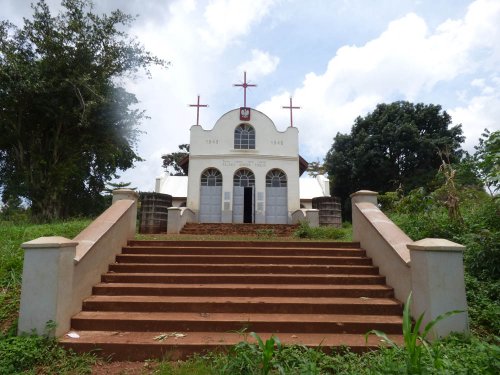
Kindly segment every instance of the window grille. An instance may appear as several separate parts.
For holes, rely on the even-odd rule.
[[[204,171],[201,177],[201,186],[222,186],[222,176],[221,172],[217,169],[213,168],[209,168]]]
[[[234,175],[234,181],[233,179],[234,186],[239,187],[246,187],[255,186],[255,177],[252,171],[251,171],[247,169],[239,169]]]
[[[273,169],[268,172],[266,176],[266,187],[287,187],[287,178],[286,174],[281,170],[279,169]]]
[[[241,124],[235,129],[234,136],[234,149],[255,149],[255,129],[251,125],[245,124]]]

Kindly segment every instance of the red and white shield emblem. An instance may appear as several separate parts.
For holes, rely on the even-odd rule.
[[[249,121],[250,119],[250,117],[251,109],[247,107],[240,107],[240,120],[243,121]]]

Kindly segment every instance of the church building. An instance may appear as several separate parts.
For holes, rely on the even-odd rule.
[[[300,107],[293,107],[290,98],[290,106],[282,107],[290,110],[290,125],[283,131],[279,131],[273,121],[265,114],[257,110],[246,106],[246,88],[254,86],[246,83],[246,72],[243,84],[234,85],[244,87],[244,106],[225,113],[210,130],[202,128],[199,124],[199,108],[207,105],[197,104],[191,106],[197,107],[197,124],[190,128],[190,155],[182,163],[182,168],[188,171],[188,176],[164,176],[157,179],[155,191],[172,195],[174,205],[185,206],[192,210],[200,223],[230,223],[285,224],[291,223],[291,214],[302,208],[310,208],[310,200],[316,196],[329,196],[329,181],[323,176],[305,179],[298,179],[307,169],[308,164],[299,154],[298,129],[293,126],[292,110]]]

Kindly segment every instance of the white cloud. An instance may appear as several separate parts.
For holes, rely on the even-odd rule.
[[[300,130],[301,150],[306,155],[325,155],[332,143],[333,138],[337,132],[349,132],[355,118],[372,110],[377,103],[397,100],[426,101],[433,93],[438,83],[453,86],[454,82],[468,75],[496,69],[500,61],[500,1],[490,0],[478,0],[469,6],[466,16],[462,19],[445,21],[433,33],[428,27],[424,19],[413,13],[391,22],[381,35],[362,46],[345,46],[338,49],[336,54],[329,62],[324,74],[308,73],[301,86],[293,91],[294,103],[304,108],[297,114],[297,124]],[[468,146],[477,141],[477,136],[485,126],[491,127],[500,126],[495,121],[500,118],[499,105],[500,86],[486,85],[480,75],[473,85],[482,89],[481,95],[472,98],[467,106],[455,108],[452,112],[455,124],[462,121]],[[286,115],[280,109],[289,93],[283,93],[270,99],[259,106],[279,123],[286,123]],[[461,92],[462,98],[468,94]]]
[[[199,32],[203,39],[211,48],[218,49],[222,49],[235,39],[248,33],[252,25],[260,20],[267,15],[270,9],[276,2],[276,0],[212,0],[205,9],[204,16],[207,26],[206,28],[200,28]]]
[[[226,81],[220,78],[229,70],[228,65],[234,66],[234,62],[224,60],[221,56],[232,42],[245,35],[265,16],[276,2],[275,0],[244,1],[234,0],[212,0],[208,4],[191,0],[178,0],[167,6],[157,6],[155,17],[134,27],[133,32],[146,48],[165,60],[171,61],[171,66],[167,69],[152,69],[153,79],[147,80],[142,78],[128,84],[129,90],[135,93],[141,102],[139,107],[145,110],[152,120],[146,120],[141,128],[145,131],[140,140],[139,153],[145,160],[133,169],[122,172],[121,181],[132,181],[142,190],[151,190],[154,186],[154,177],[161,173],[161,154],[176,151],[179,144],[189,143],[189,127],[195,123],[196,111],[187,105],[196,101],[196,95],[201,93],[201,102],[212,105],[222,85],[231,86],[230,78]],[[259,70],[259,74],[266,74],[275,68],[280,59],[256,50],[256,54],[252,54],[253,67]],[[200,123],[209,129],[215,122],[217,114],[210,108],[200,110]]]
[[[482,90],[480,94],[467,99],[466,104],[462,106],[458,106],[448,111],[455,122],[463,124],[464,134],[466,137],[465,148],[470,152],[474,152],[474,145],[477,145],[478,140],[486,127],[489,131],[500,130],[500,77],[496,76],[488,80],[483,78],[479,79],[475,79],[471,82],[471,86],[480,86]]]
[[[252,76],[256,78],[264,76],[269,74],[275,71],[280,61],[279,57],[270,55],[269,53],[254,48],[251,52],[252,56],[251,60],[247,61],[243,63],[238,66],[237,70],[240,74],[243,71],[251,72]]]

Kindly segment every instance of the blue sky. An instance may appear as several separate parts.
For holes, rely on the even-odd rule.
[[[373,110],[377,103],[399,100],[439,104],[452,116],[454,124],[462,123],[466,141],[463,147],[471,152],[484,128],[500,130],[500,0],[310,0],[219,0],[205,1],[183,0],[95,0],[95,12],[106,12],[117,8],[140,16],[129,30],[150,51],[172,63],[168,69],[152,68],[152,79],[140,77],[126,83],[128,89],[136,94],[142,107],[151,118],[142,124],[143,134],[138,145],[139,154],[146,160],[131,170],[122,173],[120,180],[130,182],[143,191],[152,191],[155,177],[162,173],[161,155],[176,150],[178,144],[189,142],[189,129],[196,121],[196,111],[187,104],[195,103],[197,94],[209,108],[201,109],[200,122],[204,128],[211,128],[217,119],[227,111],[242,105],[243,91],[231,85],[243,80],[243,70],[247,70],[248,80],[259,85],[248,92],[247,104],[264,112],[283,130],[289,123],[289,113],[280,107],[288,104],[289,95],[294,97],[294,104],[303,107],[294,113],[294,123],[299,129],[300,153],[309,161],[321,160],[329,149],[337,132],[349,132],[355,118]],[[23,16],[30,16],[29,0],[0,0],[1,18],[20,24]],[[46,0],[53,10],[59,9],[58,0]]]

